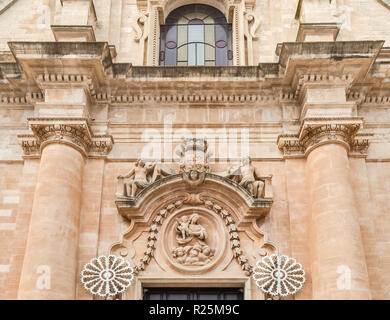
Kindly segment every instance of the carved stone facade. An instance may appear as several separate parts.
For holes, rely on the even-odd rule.
[[[152,287],[227,287],[244,289],[244,299],[390,299],[390,218],[390,2],[383,0],[271,0],[202,0],[195,3],[212,7],[220,13],[229,43],[222,65],[211,65],[210,60],[194,65],[159,65],[162,48],[160,31],[170,13],[183,6],[195,4],[189,0],[137,0],[133,1],[83,0],[0,0],[0,190],[0,299],[98,299],[91,283],[89,292],[81,284],[81,271],[93,258],[110,256],[113,269],[117,260],[126,266],[127,282],[107,297],[108,287],[100,291],[108,299],[142,299],[145,290]],[[216,39],[196,39],[201,48],[210,41],[216,53],[219,34],[215,32]],[[255,267],[263,266],[259,260],[277,264],[266,274]],[[100,270],[98,280],[111,279],[114,274]],[[204,16],[193,20],[191,26],[202,29]],[[280,291],[265,284],[269,279],[284,286]],[[287,261],[296,267],[298,274],[288,273]],[[345,287],[338,286],[340,275],[348,277]],[[288,276],[297,280],[292,287],[288,287]]]

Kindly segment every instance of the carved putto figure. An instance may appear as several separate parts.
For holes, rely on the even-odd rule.
[[[198,223],[200,216],[195,213],[189,216],[185,216],[176,219],[177,223],[176,228],[176,239],[179,245],[179,247],[172,249],[173,257],[181,264],[186,265],[201,266],[210,262],[215,253],[215,250],[210,248],[205,242],[207,238],[207,234],[206,230],[202,225]]]
[[[227,177],[232,180],[236,182],[241,186],[250,192],[254,198],[259,198],[263,196],[264,190],[264,182],[258,169],[252,165],[252,159],[248,156],[242,160],[242,165],[238,168],[233,167],[229,169]]]
[[[206,175],[206,171],[200,172],[199,172],[195,170],[191,170],[188,172],[184,172],[182,173],[183,177],[183,179],[187,185],[189,185],[190,188],[195,188],[202,184],[204,182]]]

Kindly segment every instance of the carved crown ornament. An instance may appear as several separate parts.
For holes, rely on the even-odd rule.
[[[93,135],[93,134],[86,118],[30,118],[28,121],[29,126],[33,133],[32,135],[17,135],[24,152],[24,156],[39,157],[42,150],[47,144],[54,143],[61,143],[70,145],[81,152],[84,156],[93,157],[103,157],[108,155],[112,148],[114,142],[112,136],[108,135]]]
[[[370,134],[357,134],[363,124],[363,118],[308,118],[303,121],[299,134],[292,134],[280,135],[277,142],[279,148],[286,157],[306,157],[310,151],[320,145],[328,143],[339,143],[345,145],[351,156],[358,156],[362,157],[366,156],[369,145],[369,140]]]

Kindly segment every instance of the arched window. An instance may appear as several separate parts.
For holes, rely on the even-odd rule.
[[[159,64],[164,66],[223,66],[232,65],[233,54],[232,53],[231,24],[227,24],[226,17],[218,10],[208,5],[195,4],[197,5],[188,5],[175,9],[168,15],[165,25],[161,25],[160,34],[160,49]]]

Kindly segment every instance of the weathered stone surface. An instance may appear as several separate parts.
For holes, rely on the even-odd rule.
[[[120,298],[140,300],[143,286],[243,286],[247,299],[267,299],[249,278],[253,264],[265,255],[274,253],[290,255],[302,263],[308,281],[294,299],[390,299],[390,48],[390,4],[388,0],[298,1],[207,0],[202,2],[220,10],[232,27],[233,66],[159,67],[159,29],[170,12],[181,5],[192,4],[190,0],[123,1],[89,0],[0,0],[0,299],[92,299],[79,282],[81,267],[93,257],[113,253],[124,257],[136,268],[137,282]],[[131,196],[123,193],[125,185],[133,183],[133,177],[124,178],[118,192],[118,178],[133,169],[138,158],[156,166],[145,175],[148,181]],[[175,230],[193,214],[190,246],[182,261]],[[208,139],[207,162],[201,149],[180,156],[180,146],[184,138]],[[252,158],[250,183],[240,184],[246,171],[229,176],[247,155]],[[51,289],[37,287],[49,266],[51,271]],[[207,238],[194,236],[198,232],[207,234]]]

